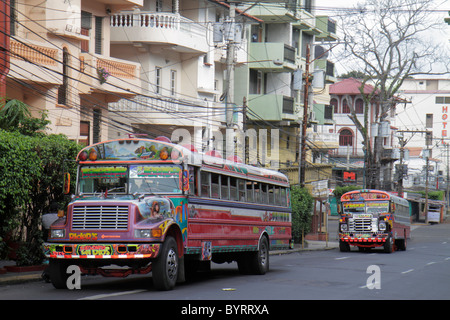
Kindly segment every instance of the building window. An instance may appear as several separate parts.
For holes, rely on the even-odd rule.
[[[343,100],[342,113],[346,114],[350,113],[350,108],[346,99]]]
[[[89,38],[90,34],[90,31],[92,27],[92,16],[91,12],[81,11],[81,35],[88,36]],[[81,40],[81,52],[89,52],[89,40]]]
[[[85,146],[89,145],[90,141],[90,123],[87,121],[80,121],[80,138],[78,142],[82,145]]]
[[[101,110],[99,109],[94,109],[93,112],[93,143],[97,143],[101,141]]]
[[[333,119],[333,107],[330,105],[325,105],[324,108],[324,119],[331,120]]]
[[[100,17],[96,16],[95,19],[95,53],[98,54],[102,54],[102,33],[103,21],[103,17]]]
[[[339,136],[339,145],[342,146],[352,146],[353,144],[353,135],[351,131],[347,129],[343,129],[340,133]]]
[[[330,100],[330,104],[334,109],[334,113],[337,113],[335,114],[339,113],[338,110],[338,103],[337,99],[334,98]]]
[[[161,90],[162,74],[162,68],[160,67],[156,67],[155,70],[155,87],[156,85],[155,91],[157,94],[161,94]]]
[[[171,70],[170,88],[170,92],[171,96],[175,96],[176,92],[176,73],[178,73],[174,70]]]
[[[450,97],[436,97],[435,99],[435,103],[438,104],[449,104],[450,102]]]
[[[68,73],[69,66],[68,68],[69,60],[69,54],[67,48],[63,48],[63,52],[62,71],[62,84],[58,89],[58,104],[63,105],[67,105],[68,103],[68,82],[69,78]]]
[[[426,114],[426,123],[425,127],[428,128],[433,128],[433,114]]]
[[[364,104],[362,99],[357,99],[355,103],[355,113],[358,114],[363,114],[364,112]]]

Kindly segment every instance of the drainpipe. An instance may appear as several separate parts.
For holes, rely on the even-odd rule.
[[[10,53],[9,55],[10,49],[10,0],[2,0],[0,3],[0,106],[3,105],[4,101],[6,97],[6,83],[7,75],[10,69]]]

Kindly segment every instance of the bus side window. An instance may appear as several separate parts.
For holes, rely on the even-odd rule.
[[[238,190],[237,179],[233,177],[229,177],[230,191],[230,200],[234,200],[235,201],[239,199],[238,196]]]
[[[211,197],[213,198],[220,199],[220,176],[219,174],[211,173]]]
[[[189,170],[189,189],[188,194],[191,195],[198,195],[198,189],[197,185],[198,179],[198,169],[196,168],[190,167]]]
[[[204,197],[211,197],[210,194],[211,187],[210,186],[210,173],[208,172],[203,172],[202,170],[201,175],[201,196]]]
[[[266,204],[268,204],[268,200],[267,197],[268,195],[267,190],[267,186],[268,188],[267,184],[261,183],[261,203]]]
[[[228,182],[229,178],[230,177],[223,175],[221,177],[221,199],[224,199],[228,200],[229,198],[229,191],[228,187],[229,181]]]
[[[246,184],[246,201],[248,202],[252,202],[254,201],[253,182],[249,181],[247,181]]]
[[[282,206],[286,206],[287,204],[286,192],[286,188],[281,187],[281,204]]]
[[[261,203],[261,189],[260,184],[261,183],[258,182],[254,183],[254,202],[259,203]]]
[[[275,186],[275,205],[281,205],[281,199],[280,188],[279,186]]]
[[[274,186],[272,185],[268,185],[268,198],[269,204],[273,205],[274,203],[275,205],[274,190]]]
[[[238,179],[238,200],[244,202],[246,201],[246,185],[245,181],[246,180]]]

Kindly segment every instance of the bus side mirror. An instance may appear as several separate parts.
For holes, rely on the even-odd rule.
[[[69,194],[70,192],[70,175],[69,173],[65,173],[64,176],[64,184],[63,188],[64,194]]]
[[[183,170],[182,173],[182,179],[181,183],[182,191],[185,192],[189,191],[189,186],[190,188],[189,181],[189,171],[187,170]]]

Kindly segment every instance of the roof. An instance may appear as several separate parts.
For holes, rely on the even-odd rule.
[[[360,89],[358,89],[362,86],[362,82],[360,80],[353,78],[347,78],[335,83],[331,85],[330,84],[329,92],[330,94],[341,95],[360,95]],[[364,92],[365,94],[369,94],[373,92],[374,88],[372,85],[366,84],[364,86]]]

